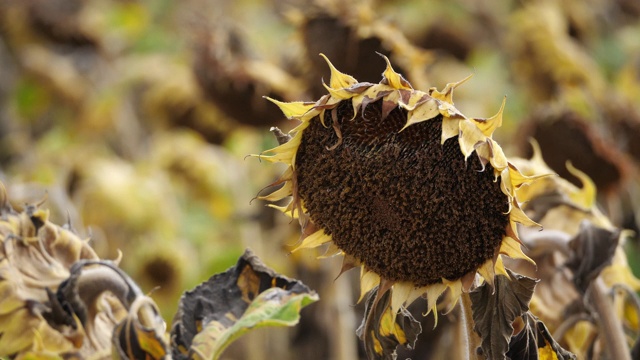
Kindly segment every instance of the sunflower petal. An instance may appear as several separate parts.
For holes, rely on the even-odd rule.
[[[508,256],[514,259],[523,259],[529,262],[534,265],[536,265],[535,261],[534,261],[525,254],[524,253],[521,248],[521,244],[516,241],[516,240],[509,237],[504,237],[499,250],[500,254]]]
[[[412,110],[408,112],[408,118],[407,122],[404,126],[400,131],[401,131],[414,124],[430,120],[436,117],[439,113],[437,101],[434,99],[430,99],[417,106]]]
[[[498,255],[496,260],[494,268],[496,275],[503,275],[509,277],[509,275],[507,272],[503,262],[502,257],[501,255]]]
[[[278,106],[285,116],[289,119],[300,117],[306,113],[314,107],[315,103],[311,102],[282,102],[269,97],[263,97]]]
[[[300,244],[296,246],[297,247],[291,251],[295,252],[301,249],[310,248],[314,248],[324,244],[328,242],[332,241],[331,236],[326,234],[323,230],[319,230],[306,237]]]
[[[459,141],[461,151],[465,157],[466,160],[479,144],[486,142],[486,137],[472,122],[464,120],[459,123],[460,130],[459,137],[458,141]]]
[[[569,194],[570,199],[586,209],[591,209],[595,203],[596,193],[596,187],[590,177],[585,173],[574,167],[569,160],[566,164],[567,169],[571,174],[579,179],[582,183],[582,188],[578,191]]]
[[[427,306],[427,315],[431,310],[436,308],[439,297],[443,294],[447,287],[444,283],[434,283],[436,284],[429,285],[426,290],[426,297],[428,305]]]
[[[338,71],[330,61],[325,55],[321,53],[320,56],[324,58],[328,65],[330,69],[331,73],[330,84],[329,83],[330,88],[335,89],[340,89],[347,88],[359,82],[351,76]]]
[[[523,211],[514,199],[514,202],[510,212],[510,220],[514,222],[517,222],[525,226],[536,226],[541,227],[541,225],[540,225],[529,218]]]
[[[271,201],[278,201],[284,198],[292,195],[292,193],[293,185],[291,181],[286,181],[283,186],[279,189],[267,195],[263,196],[259,196],[258,199],[262,200]]]
[[[450,301],[447,305],[447,309],[445,310],[444,314],[449,314],[455,307],[462,294],[463,290],[462,282],[460,280],[450,281],[444,278],[442,280],[447,287],[450,291],[450,296],[449,294]]]
[[[411,283],[401,282],[403,283],[396,283],[393,287],[392,291],[391,306],[392,310],[394,314],[398,312],[401,306],[405,303],[415,286]]]
[[[441,145],[444,144],[447,139],[454,137],[459,135],[460,131],[460,124],[461,120],[444,116],[442,122],[442,126]]]
[[[490,138],[495,130],[502,125],[503,118],[503,114],[506,103],[506,95],[503,100],[502,104],[497,114],[489,118],[485,119],[477,118],[479,119],[472,119],[478,128],[482,131],[485,136]]]
[[[362,267],[361,278],[360,283],[361,293],[358,302],[359,304],[363,300],[364,296],[373,289],[380,284],[380,279],[379,275],[371,271],[369,271]]]
[[[434,87],[430,89],[430,95],[435,98],[446,102],[453,105],[453,101],[452,98],[453,94],[453,90],[467,81],[474,75],[472,74],[457,82],[453,83],[448,83],[442,91],[442,92],[437,91]]]
[[[411,90],[413,89],[409,82],[405,79],[398,73],[394,71],[388,58],[384,55],[380,54],[385,60],[387,65],[385,70],[383,74],[384,79],[383,79],[382,83],[385,83],[395,89],[404,89]]]
[[[485,263],[478,269],[478,272],[484,279],[489,285],[493,286],[495,275],[495,265],[492,259],[485,261]]]

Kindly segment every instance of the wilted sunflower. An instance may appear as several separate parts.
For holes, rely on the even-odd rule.
[[[521,250],[515,224],[536,225],[522,211],[515,194],[516,189],[535,178],[522,175],[507,159],[498,143],[492,139],[492,132],[501,125],[504,105],[496,115],[487,119],[467,118],[453,106],[452,91],[464,81],[448,84],[442,92],[432,88],[425,92],[414,90],[407,80],[392,69],[389,59],[380,84],[362,83],[338,70],[325,58],[331,70],[330,84],[325,86],[329,93],[314,103],[302,102],[284,103],[271,99],[287,117],[301,122],[290,134],[288,141],[260,156],[263,160],[286,163],[289,167],[274,185],[282,185],[279,189],[261,199],[275,202],[291,195],[293,201],[280,209],[291,216],[298,217],[302,228],[302,238],[295,250],[329,244],[326,256],[344,254],[342,271],[361,266],[361,297],[379,285],[378,297],[391,289],[391,309],[394,313],[424,293],[428,302],[428,312],[435,310],[438,297],[450,288],[451,309],[463,291],[469,291],[478,273],[490,284],[497,273],[507,275],[500,255],[532,261]]]

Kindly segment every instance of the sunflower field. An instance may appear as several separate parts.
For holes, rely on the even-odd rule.
[[[431,360],[555,359],[640,360],[640,4],[637,0],[355,0],[0,0],[0,360],[18,359]]]

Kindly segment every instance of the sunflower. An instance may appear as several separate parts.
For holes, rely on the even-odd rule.
[[[489,118],[468,118],[453,106],[452,91],[466,80],[448,84],[441,92],[432,87],[426,92],[414,90],[408,81],[394,71],[387,57],[382,81],[377,84],[361,82],[337,70],[322,53],[331,70],[330,84],[324,85],[328,93],[315,102],[282,102],[268,98],[280,108],[287,118],[300,121],[280,145],[259,155],[260,159],[288,164],[283,175],[271,185],[281,187],[260,199],[272,202],[291,197],[287,206],[270,205],[299,220],[303,235],[293,251],[328,244],[325,256],[344,255],[342,272],[355,267],[361,267],[361,299],[373,289],[378,288],[378,296],[391,291],[390,311],[395,314],[420,296],[427,297],[427,314],[436,310],[438,298],[449,288],[449,309],[453,308],[462,293],[470,291],[478,273],[485,282],[492,283],[497,273],[508,276],[502,261],[502,255],[534,262],[521,251],[516,224],[537,225],[522,212],[515,190],[538,177],[524,175],[508,161],[500,145],[492,139],[493,131],[501,125],[504,103],[496,115]]]

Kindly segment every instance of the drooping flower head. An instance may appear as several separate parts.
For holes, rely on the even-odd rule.
[[[303,236],[295,250],[328,244],[327,255],[344,255],[343,271],[357,266],[361,266],[361,297],[379,285],[379,295],[391,289],[391,309],[394,314],[404,305],[426,293],[428,312],[435,309],[437,300],[447,288],[451,291],[452,307],[462,292],[470,289],[478,272],[485,281],[492,283],[496,273],[506,274],[501,255],[530,260],[521,250],[515,224],[536,225],[522,212],[515,190],[536,178],[525,176],[508,161],[499,144],[491,138],[494,130],[501,125],[504,106],[491,118],[469,118],[455,108],[452,99],[453,90],[464,81],[449,84],[441,91],[432,88],[425,92],[416,90],[392,68],[386,57],[387,66],[380,84],[363,83],[337,70],[327,59],[331,72],[330,82],[325,87],[329,93],[315,102],[281,102],[271,99],[289,119],[299,120],[300,124],[290,132],[288,141],[260,155],[261,159],[288,164],[288,168],[274,185],[282,185],[279,189],[261,199],[275,201],[291,196],[291,203],[279,209],[300,220]]]

